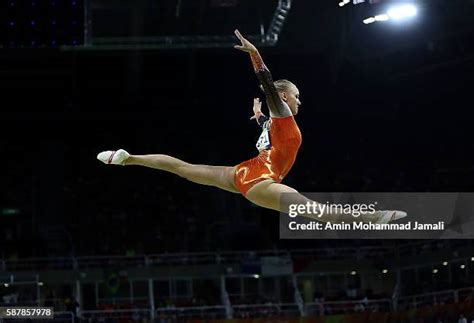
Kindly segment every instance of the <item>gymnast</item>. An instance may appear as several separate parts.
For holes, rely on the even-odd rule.
[[[240,193],[250,201],[259,206],[278,211],[288,213],[289,204],[299,204],[316,203],[289,186],[282,184],[282,181],[292,168],[302,141],[302,136],[294,117],[297,113],[301,104],[299,91],[296,85],[285,79],[273,81],[271,73],[265,65],[259,52],[253,44],[241,35],[239,31],[235,29],[235,34],[242,44],[233,46],[239,50],[249,54],[256,75],[265,94],[270,117],[265,116],[262,112],[260,99],[255,98],[253,104],[253,117],[261,128],[262,132],[256,145],[259,152],[258,156],[243,162],[235,166],[215,166],[191,164],[170,156],[161,154],[133,155],[122,149],[105,151],[98,154],[97,158],[106,164],[121,165],[125,166],[134,165],[143,166],[173,173],[190,181],[200,184],[214,186],[233,193]],[[357,221],[380,223],[386,223],[406,216],[406,212],[396,211],[376,211],[362,215]],[[341,214],[325,212],[316,216],[308,216],[323,222],[340,222],[348,219]],[[280,198],[286,193],[293,193],[286,195],[290,198]]]

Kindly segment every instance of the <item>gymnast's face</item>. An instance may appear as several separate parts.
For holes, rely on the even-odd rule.
[[[288,105],[293,115],[295,115],[298,113],[299,107],[301,104],[299,97],[300,96],[298,88],[293,84],[292,84],[284,91],[279,93],[283,101],[285,101]]]

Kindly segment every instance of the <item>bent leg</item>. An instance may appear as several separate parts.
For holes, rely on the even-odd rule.
[[[127,159],[125,160],[124,165],[137,165],[161,170],[173,173],[190,181],[200,184],[218,187],[218,188],[235,193],[239,193],[239,192],[234,183],[234,175],[235,171],[234,167],[219,166],[199,165],[191,164],[167,155],[155,154],[157,155],[132,155]]]

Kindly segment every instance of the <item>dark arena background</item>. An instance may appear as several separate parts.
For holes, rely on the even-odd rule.
[[[232,34],[237,28],[257,46],[274,79],[286,78],[294,82],[300,90],[302,105],[296,118],[304,139],[296,162],[284,183],[302,192],[471,192],[473,184],[474,128],[474,2],[470,0],[356,1],[312,0],[1,0],[0,15],[0,184],[0,307],[52,307],[56,316],[52,322],[263,322],[297,323],[387,322],[464,323],[474,321],[474,244],[469,239],[411,240],[286,240],[279,237],[279,213],[255,206],[242,196],[191,183],[175,175],[147,168],[106,166],[95,158],[101,150],[124,148],[135,154],[159,153],[175,156],[190,163],[233,166],[256,155],[255,143],[261,131],[251,120],[253,97],[263,98],[248,55],[232,48],[239,40]],[[415,6],[403,17],[382,14],[395,5]],[[5,322],[48,322],[41,319],[3,318]]]

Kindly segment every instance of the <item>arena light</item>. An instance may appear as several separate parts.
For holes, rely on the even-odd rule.
[[[438,269],[434,268],[436,269],[433,269],[433,274],[434,274],[438,273]]]
[[[471,261],[474,261],[474,255],[472,258],[471,256]]]
[[[399,5],[391,7],[387,12],[388,16],[392,19],[397,20],[414,17],[417,13],[417,9],[414,5],[410,4],[406,4],[402,5]]]
[[[372,17],[368,17],[362,21],[365,24],[369,24],[375,22],[381,22],[391,20],[397,21],[409,18],[416,16],[417,12],[417,8],[412,4],[406,4],[400,5],[390,7],[387,12],[376,15]]]
[[[374,17],[375,21],[385,21],[389,20],[389,16],[386,14],[379,14],[381,15],[377,15]]]
[[[4,287],[9,287],[9,284],[8,283],[4,283]]]
[[[446,262],[445,260],[442,264],[444,265],[442,266],[447,266],[448,264],[447,260]]]
[[[253,275],[254,278],[257,279],[260,277],[258,274]]]
[[[370,17],[363,20],[364,25],[365,24],[370,24],[374,22],[375,22],[375,18],[374,17]]]
[[[388,273],[388,269],[383,269],[382,272],[383,274],[387,274]]]
[[[460,264],[460,269],[465,269],[465,265],[463,263],[461,266]]]
[[[345,5],[350,3],[350,0],[344,0],[340,2],[339,3],[340,8],[341,7],[345,6]]]
[[[366,0],[352,0],[352,4],[355,5],[361,4],[366,2]],[[350,0],[344,0],[339,2],[339,6],[342,7],[351,2]]]
[[[43,286],[43,282],[38,282],[38,286]]]
[[[351,271],[350,274],[352,275],[356,275],[356,271]]]

